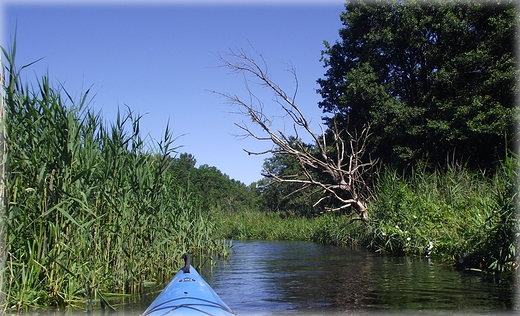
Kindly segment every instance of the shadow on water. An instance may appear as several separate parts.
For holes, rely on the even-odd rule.
[[[512,284],[495,284],[486,282],[476,275],[461,276],[457,271],[435,263],[426,258],[399,257],[383,256],[369,252],[344,249],[303,242],[275,242],[256,241],[235,243],[230,261],[220,263],[212,272],[204,275],[215,290],[238,314],[250,315],[291,314],[366,314],[396,312],[407,313],[452,313],[510,312],[514,309],[515,293]]]
[[[362,315],[385,314],[479,314],[492,315],[515,314],[518,310],[513,283],[489,283],[477,275],[460,275],[457,271],[425,258],[380,256],[371,252],[330,247],[308,242],[289,242],[247,241],[235,243],[228,261],[219,261],[215,267],[202,269],[200,273],[226,303],[239,315]],[[113,313],[98,311],[88,314],[84,312],[46,312],[39,315],[79,315],[138,315],[144,311],[158,293],[119,306],[117,311]]]

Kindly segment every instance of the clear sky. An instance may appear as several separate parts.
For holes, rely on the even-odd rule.
[[[243,148],[259,151],[272,148],[271,143],[234,137],[240,132],[233,123],[248,119],[232,113],[234,109],[223,98],[207,90],[240,95],[246,94],[243,78],[232,74],[221,65],[217,55],[233,49],[243,49],[255,58],[255,48],[266,59],[272,79],[288,92],[293,93],[294,85],[285,69],[288,62],[296,69],[299,84],[296,103],[313,123],[317,132],[323,114],[317,105],[321,98],[316,92],[318,80],[326,72],[320,59],[324,39],[332,43],[339,38],[338,31],[342,26],[339,16],[344,9],[344,0],[308,1],[232,1],[81,1],[73,6],[64,1],[15,1],[3,0],[2,5],[3,17],[2,46],[10,48],[17,24],[17,65],[21,66],[43,57],[42,60],[25,70],[26,79],[30,80],[48,73],[53,83],[62,83],[69,93],[77,98],[91,86],[92,108],[100,110],[105,121],[114,121],[118,108],[123,112],[128,107],[137,114],[142,114],[141,131],[156,140],[160,140],[168,123],[175,136],[180,136],[174,145],[183,147],[178,150],[194,155],[198,166],[205,164],[214,166],[232,178],[248,184],[261,179],[260,173],[265,156],[246,155]],[[268,114],[274,105],[269,95],[264,96],[265,110]],[[278,120],[281,129],[289,121]]]

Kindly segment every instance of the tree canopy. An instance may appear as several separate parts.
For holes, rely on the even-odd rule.
[[[260,180],[259,184],[261,191],[261,208],[268,211],[281,211],[289,214],[311,216],[324,209],[322,205],[314,206],[316,195],[316,191],[309,188],[302,189],[300,183],[287,183],[274,181],[270,175],[274,174],[279,177],[286,177],[303,180],[303,175],[295,176],[299,174],[301,168],[296,158],[294,157],[275,152],[271,157],[265,159],[262,172],[264,179]],[[295,142],[299,142],[310,151],[315,152],[314,146],[305,143],[293,137],[289,137],[289,142],[296,148]],[[316,172],[313,173],[317,176]]]
[[[323,99],[319,104],[325,113],[332,113],[351,129],[360,129],[363,124],[370,123],[373,134],[368,150],[388,163],[404,166],[423,158],[431,163],[445,164],[447,157],[468,163],[475,167],[487,167],[505,156],[507,147],[514,148],[515,126],[518,110],[515,104],[517,66],[514,53],[518,12],[512,0],[484,4],[479,1],[374,1],[348,0],[341,18],[344,27],[339,31],[340,39],[332,45],[326,42],[321,57],[327,72],[317,81],[320,86],[318,90]]]
[[[256,202],[258,192],[252,186],[248,186],[239,181],[232,179],[215,167],[204,164],[196,167],[197,162],[194,156],[188,153],[181,153],[177,158],[168,157],[169,163],[169,172],[173,173],[176,180],[175,182],[177,186],[189,188],[189,192],[195,196],[197,200],[201,202],[203,208],[208,209],[215,207],[219,207],[230,212],[254,207]]]

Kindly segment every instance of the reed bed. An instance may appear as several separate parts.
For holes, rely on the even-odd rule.
[[[429,256],[461,268],[485,271],[491,276],[509,277],[519,267],[516,255],[519,251],[518,241],[520,229],[516,211],[518,207],[518,157],[511,153],[493,175],[449,167],[430,172],[417,169],[410,174],[403,175],[392,169],[381,169],[375,182],[376,197],[369,204],[370,223],[350,222],[348,217],[333,213],[316,218],[283,217],[276,213],[246,211],[222,215],[217,221],[226,237],[236,239],[303,240],[309,240],[330,245],[367,248],[381,254]]]
[[[517,242],[520,235],[520,227],[516,212],[518,208],[518,158],[512,152],[493,175],[449,167],[431,172],[416,169],[412,174],[403,175],[392,169],[380,170],[375,183],[376,198],[369,205],[370,222],[365,225],[348,224],[342,217],[333,218],[315,232],[313,240],[326,244],[360,246],[383,254],[429,256],[460,268],[486,272],[491,276],[510,277],[518,268],[518,259],[516,255],[520,250]]]
[[[2,256],[3,260],[2,305],[3,310],[20,310],[54,305],[90,308],[89,301],[102,300],[108,293],[133,294],[141,292],[146,281],[165,282],[181,266],[180,257],[185,252],[191,252],[199,262],[212,259],[215,254],[225,255],[227,247],[224,242],[216,240],[215,227],[189,190],[176,184],[175,174],[168,172],[168,156],[175,154],[174,139],[167,125],[163,137],[154,147],[139,132],[140,116],[127,109],[126,113],[119,113],[114,123],[105,123],[101,115],[90,108],[88,91],[76,102],[63,87],[53,87],[45,75],[33,85],[21,82],[20,71],[26,67],[15,68],[15,44],[9,52],[3,48],[5,79],[6,142],[7,146],[6,203],[2,218],[3,240]]]
[[[519,233],[519,223],[516,216],[518,169],[518,158],[512,152],[493,175],[449,167],[443,171],[427,172],[420,170],[409,176],[399,176],[395,171],[389,170],[381,173],[376,186],[378,198],[371,206],[372,222],[369,227],[370,237],[366,242],[369,248],[382,252],[437,256],[457,263],[463,268],[473,268],[482,269],[497,275],[516,270],[517,260],[515,255],[518,251],[516,243]]]
[[[216,208],[212,210],[212,216],[217,224],[220,234],[226,239],[249,240],[309,240],[317,224],[315,220],[302,218],[281,218],[278,213],[270,213],[253,210],[243,210],[232,213],[226,212]]]

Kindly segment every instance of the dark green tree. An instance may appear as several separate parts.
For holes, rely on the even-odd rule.
[[[194,169],[195,169],[196,161],[195,157],[191,154],[187,153],[181,153],[178,157],[172,158],[174,157],[168,157],[169,163],[169,171],[173,173],[175,178],[178,185],[182,186],[186,186],[189,181]]]
[[[232,179],[226,174],[223,173],[215,167],[204,164],[193,170],[190,182],[192,189],[196,192],[206,208],[210,208],[218,206],[227,211],[232,212],[254,207],[254,200],[253,193],[249,187],[239,181]]]
[[[305,180],[304,176],[300,171],[301,168],[297,159],[293,156],[275,152],[272,156],[264,160],[262,174],[265,178],[260,183],[262,190],[261,209],[268,211],[274,211],[301,216],[309,216],[324,210],[322,206],[314,206],[317,199],[317,190],[306,187],[302,187],[301,184],[292,182],[282,182],[276,181],[269,175],[274,175],[279,178],[286,178]],[[296,148],[299,141],[308,151],[313,151],[313,146],[302,142],[293,137],[289,137],[289,142]],[[314,172],[314,177],[320,176]]]
[[[319,92],[324,99],[318,105],[327,113],[331,113],[351,130],[360,129],[363,124],[370,123],[373,134],[368,150],[385,162],[403,166],[423,158],[434,164],[444,164],[448,156],[476,167],[487,167],[505,156],[507,145],[514,149],[516,110],[515,104],[517,67],[514,53],[518,12],[513,1],[503,1],[485,4],[480,1],[374,1],[348,0],[341,18],[344,26],[339,32],[341,39],[332,45],[326,42],[322,57],[327,72],[318,82],[320,86]]]
[[[257,208],[258,193],[255,188],[247,186],[239,181],[232,179],[215,167],[206,164],[196,167],[197,160],[192,154],[186,153],[182,153],[176,157],[167,157],[168,163],[168,172],[172,173],[175,179],[175,186],[188,187],[190,193],[205,209],[209,209],[219,207],[226,210],[231,211],[247,208]]]

